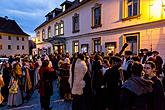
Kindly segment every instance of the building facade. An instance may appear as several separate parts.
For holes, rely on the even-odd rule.
[[[24,33],[17,23],[13,20],[11,20],[6,17],[4,18],[0,17],[0,56],[2,55],[11,56],[9,55],[21,54],[19,55],[25,54],[29,54],[29,50],[28,37],[29,35],[25,33]]]
[[[42,42],[49,42],[52,46],[52,52],[64,52],[68,51],[71,54],[77,52],[84,52],[92,53],[95,51],[102,51],[107,54],[110,52],[116,53],[120,51],[124,43],[128,42],[129,46],[125,50],[131,50],[134,54],[138,54],[142,48],[146,48],[150,50],[155,50],[159,51],[161,56],[165,59],[165,48],[164,44],[165,38],[165,0],[76,0],[73,2],[66,1],[61,5],[62,9],[59,9],[59,13],[56,14],[56,9],[52,11],[46,15],[46,21],[35,29],[36,33],[43,33],[41,34],[37,34],[39,38],[44,39]]]

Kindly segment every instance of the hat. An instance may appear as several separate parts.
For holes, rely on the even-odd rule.
[[[125,55],[132,55],[132,52],[130,51],[125,51]]]
[[[112,61],[117,62],[121,62],[122,61],[120,57],[116,56],[112,56],[111,59]]]
[[[159,54],[159,52],[158,51],[154,51],[151,53],[155,53]]]
[[[141,49],[144,51],[148,51],[148,49],[144,48],[145,49]]]
[[[70,59],[69,58],[65,58],[64,63],[70,64]]]

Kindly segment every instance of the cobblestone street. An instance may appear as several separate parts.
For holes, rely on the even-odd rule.
[[[7,105],[4,107],[0,107],[0,110],[41,110],[39,100],[39,95],[37,91],[38,90],[36,90],[33,95],[29,101],[30,102],[25,103],[20,106],[16,107],[12,107],[12,108],[7,106]],[[63,99],[60,99],[59,94],[59,90],[58,90],[56,81],[55,80],[53,84],[54,86],[54,93],[52,97],[51,98],[51,106],[53,107],[52,110],[71,110],[71,102],[64,101]]]

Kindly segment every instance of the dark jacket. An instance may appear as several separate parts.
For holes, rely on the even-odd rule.
[[[164,92],[162,84],[160,80],[157,76],[155,76],[150,79],[154,82],[153,87],[153,91],[149,96],[149,105],[148,103],[149,107],[149,110],[165,110],[164,105],[164,100],[165,100],[164,96]]]
[[[152,92],[153,88],[152,90],[152,84],[153,84],[151,80],[146,80],[140,77],[132,77],[130,78],[123,84],[120,97],[120,108],[121,106],[120,110],[147,110],[147,106],[148,94]]]

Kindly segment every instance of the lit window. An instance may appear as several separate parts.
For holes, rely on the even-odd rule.
[[[58,36],[59,34],[59,25],[57,23],[55,26],[55,35]]]
[[[84,0],[79,0],[79,2],[82,2]]]
[[[79,52],[79,41],[73,41],[73,53],[75,53]]]
[[[42,39],[45,39],[45,30],[43,28],[42,33]]]
[[[48,30],[48,38],[51,38],[51,27],[49,25]]]
[[[64,13],[65,9],[65,5],[62,6],[62,10]]]
[[[64,23],[65,22],[61,21],[60,26],[60,35],[63,35],[64,33]]]

